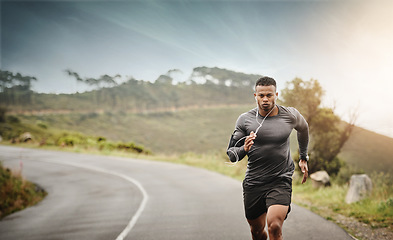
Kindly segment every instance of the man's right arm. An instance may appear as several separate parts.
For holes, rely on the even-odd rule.
[[[245,141],[246,137],[246,131],[243,122],[244,122],[242,116],[240,116],[237,121],[235,129],[230,139],[227,150],[227,154],[231,162],[236,162],[241,160],[245,157],[247,153],[244,148]]]

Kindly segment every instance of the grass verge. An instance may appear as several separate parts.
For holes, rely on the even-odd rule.
[[[295,202],[310,209],[314,212],[328,219],[334,219],[335,214],[340,214],[349,217],[353,217],[359,221],[365,223],[373,228],[387,228],[391,231],[393,231],[393,189],[390,187],[393,182],[391,177],[388,174],[377,173],[370,175],[373,182],[374,188],[370,196],[358,202],[350,204],[345,203],[345,199],[348,189],[348,185],[339,185],[333,182],[332,186],[323,188],[314,188],[309,180],[305,185],[298,184],[294,184],[293,189],[294,202]]]
[[[29,206],[33,206],[39,202],[45,197],[47,193],[42,189],[36,185],[30,182],[23,179],[21,175],[21,171],[14,173],[9,169],[4,167],[0,161],[0,219],[12,213],[23,209]]]

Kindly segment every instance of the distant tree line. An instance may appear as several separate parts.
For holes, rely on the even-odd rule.
[[[101,76],[98,78],[83,78],[77,73],[69,69],[68,69],[64,71],[70,76],[75,77],[75,79],[79,82],[81,82],[90,86],[95,86],[97,90],[98,89],[105,87],[112,87],[118,85],[116,78],[120,78],[122,76],[118,74],[114,76],[110,76],[106,74]]]
[[[34,77],[30,76],[23,76],[22,74],[18,73],[15,74],[9,71],[0,70],[0,105],[4,106],[5,105],[23,105],[30,104],[32,100],[33,91],[31,90],[32,82],[38,80]]]
[[[166,73],[159,76],[155,82],[149,82],[132,78],[120,84],[118,79],[122,78],[119,74],[112,76],[106,74],[98,77],[83,77],[78,73],[70,69],[65,69],[64,73],[78,82],[94,88],[86,92],[71,94],[54,94],[36,93],[31,90],[32,82],[38,80],[34,77],[23,76],[19,73],[14,73],[7,71],[1,71],[0,82],[0,105],[6,106],[15,111],[52,110],[77,110],[92,111],[92,109],[99,111],[150,111],[156,109],[170,108],[175,109],[180,107],[227,104],[244,104],[248,102],[247,96],[252,90],[253,82],[260,76],[246,74],[218,68],[199,67],[194,69],[186,82],[175,82],[173,76],[182,72],[177,69],[171,69]]]

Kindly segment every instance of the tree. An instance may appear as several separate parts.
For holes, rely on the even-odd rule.
[[[6,121],[6,116],[7,108],[4,106],[0,106],[0,123],[5,123]]]
[[[313,118],[319,114],[319,110],[323,95],[324,95],[324,91],[318,81],[311,79],[310,81],[306,82],[299,78],[295,78],[295,79],[291,81],[286,83],[286,87],[282,90],[280,99],[284,100],[285,105],[296,107],[302,114],[310,125],[312,125]]]
[[[167,75],[160,75],[156,80],[155,82],[156,84],[171,85],[173,84],[173,78]]]
[[[31,92],[32,81],[38,80],[34,77],[30,76],[23,76],[22,74],[18,73],[15,74],[9,71],[0,70],[0,98],[1,102],[9,105],[16,104],[27,104],[31,103],[32,90]]]
[[[84,83],[90,86],[94,86],[98,89],[99,89],[105,86],[117,86],[118,84],[116,80],[114,79],[122,77],[118,74],[114,76],[104,75],[103,75],[98,78],[81,78],[79,74],[69,69],[66,69],[65,72],[70,76],[75,77],[76,80],[80,82]]]
[[[325,170],[330,174],[337,174],[340,169],[345,164],[337,156],[348,139],[354,126],[355,119],[355,115],[353,115],[350,123],[345,123],[336,115],[334,113],[333,109],[321,107],[322,98],[325,93],[317,80],[304,81],[298,77],[293,80],[287,83],[286,86],[282,91],[280,99],[282,104],[288,106],[292,106],[298,109],[305,118],[309,125],[310,135],[310,140],[309,153],[311,161],[309,163],[309,169],[310,173],[320,170]]]
[[[98,90],[106,86],[117,86],[118,84],[116,80],[116,78],[120,78],[122,76],[118,74],[114,76],[110,76],[106,74],[102,75],[98,78],[81,78],[79,74],[69,69],[64,70],[69,76],[73,77],[79,82],[81,82],[86,84],[90,86],[95,86],[96,90]],[[94,96],[97,105],[100,105],[100,99],[105,98],[105,96],[102,96],[102,91],[94,91]],[[114,96],[112,96],[112,99],[114,99]],[[115,101],[113,101],[114,103],[115,105]]]

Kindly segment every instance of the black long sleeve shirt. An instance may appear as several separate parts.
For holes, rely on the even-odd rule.
[[[256,131],[263,119],[261,115],[257,114],[258,109],[256,108],[240,115],[237,121],[234,133],[233,133],[227,150],[227,154],[232,162],[239,161],[248,155],[248,162],[247,169],[243,185],[246,191],[273,181],[279,178],[291,178],[295,168],[290,152],[290,141],[289,137],[293,129],[297,130],[297,135],[299,146],[300,157],[304,160],[307,155],[308,141],[309,141],[308,124],[302,115],[294,107],[285,107],[277,105],[279,111],[277,115],[273,116],[268,116],[263,123],[262,127],[256,132],[257,136],[251,149],[247,152],[244,149],[244,141],[243,137],[248,136],[252,131]]]

